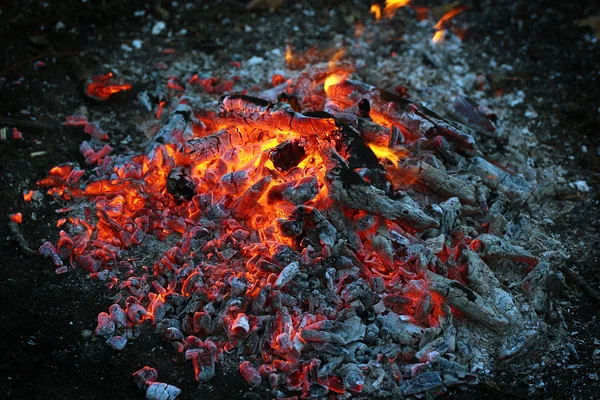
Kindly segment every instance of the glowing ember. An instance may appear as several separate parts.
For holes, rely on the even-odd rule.
[[[23,217],[21,213],[19,211],[18,213],[10,214],[10,216],[9,216],[12,221],[18,224],[21,224],[23,221]]]
[[[23,194],[23,199],[28,202],[30,202],[32,199],[35,192],[32,190],[28,190],[30,191],[25,191]]]
[[[108,346],[119,351],[142,330],[151,328],[193,363],[195,379],[204,383],[216,374],[215,366],[230,352],[252,359],[241,363],[239,371],[251,387],[267,383],[303,393],[303,397],[358,393],[371,385],[373,376],[400,382],[405,395],[476,381],[476,375],[467,372],[469,339],[458,338],[452,318],[460,315],[495,330],[507,325],[510,310],[500,309],[487,297],[496,278],[476,252],[494,257],[489,244],[504,240],[484,233],[475,239],[455,231],[463,204],[481,214],[487,210],[487,194],[493,189],[515,199],[518,195],[511,175],[476,156],[474,137],[417,103],[348,78],[352,68],[341,64],[342,49],[328,63],[311,67],[289,81],[272,81],[286,87],[276,103],[243,95],[222,96],[217,111],[192,109],[175,77],[168,78],[170,102],[159,103],[156,117],[170,110],[164,126],[143,153],[111,155],[111,146],[84,141],[80,150],[87,164],[95,166],[84,171],[74,164],[57,165],[39,182],[55,200],[78,200],[56,211],[69,214],[56,223],[61,230],[56,246],[46,241],[39,252],[52,261],[58,274],[68,271],[63,259],[120,294],[109,310],[98,315],[97,335],[106,338]],[[479,176],[491,189],[480,190],[472,183],[436,167],[447,154],[468,154]],[[136,381],[158,396],[173,387],[155,382],[156,372],[149,368],[135,372]],[[510,258],[534,267],[538,259],[514,245]],[[217,79],[189,78],[189,84],[219,93]],[[502,294],[502,305],[513,304],[508,292]],[[386,2],[395,10],[409,2]],[[412,200],[415,191],[421,191],[425,200]]]
[[[112,95],[119,92],[129,90],[133,87],[129,84],[125,83],[126,84],[113,80],[113,73],[110,72],[105,75],[98,75],[93,77],[91,81],[87,85],[87,95],[98,100],[107,100]]]
[[[343,81],[347,79],[351,72],[345,71],[338,71],[337,64],[344,54],[346,52],[343,50],[338,50],[332,58],[329,63],[329,67],[330,75],[325,79],[324,84],[324,89],[327,94],[329,94],[329,88],[334,85],[336,85]]]
[[[374,15],[375,19],[378,20],[381,18],[381,8],[379,5],[375,4],[373,4],[370,9],[370,13]]]

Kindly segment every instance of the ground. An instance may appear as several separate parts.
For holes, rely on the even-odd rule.
[[[252,57],[253,52],[292,44],[301,50],[316,44],[325,47],[331,44],[335,34],[354,35],[356,19],[366,19],[369,6],[366,2],[285,2],[280,9],[246,12],[244,1],[230,1],[214,7],[203,7],[200,1],[188,12],[184,3],[163,4],[160,8],[146,2],[104,0],[100,2],[20,2],[0,1],[0,34],[4,53],[0,65],[0,118],[31,119],[52,125],[51,129],[20,127],[25,139],[0,141],[0,186],[3,192],[0,207],[0,271],[2,312],[0,316],[0,391],[8,398],[143,398],[129,377],[132,372],[148,364],[158,369],[160,380],[174,384],[185,390],[181,398],[257,397],[233,371],[219,377],[201,390],[197,390],[190,363],[176,360],[174,351],[158,339],[148,334],[117,354],[81,331],[94,329],[96,315],[112,304],[111,293],[100,282],[92,281],[80,270],[57,276],[48,261],[38,256],[23,254],[8,225],[8,214],[21,211],[26,219],[20,230],[32,248],[57,237],[55,209],[61,206],[46,199],[40,207],[25,203],[20,194],[34,185],[52,166],[69,161],[83,162],[77,147],[88,136],[78,130],[59,126],[65,117],[84,104],[91,115],[120,121],[111,126],[111,143],[116,149],[138,145],[147,139],[135,127],[142,119],[136,93],[147,88],[148,82],[133,82],[134,89],[100,104],[83,97],[83,81],[91,73],[105,73],[104,64],[121,65],[125,74],[130,67],[151,70],[153,60],[162,59],[166,64],[191,51],[210,54],[223,64]],[[472,69],[485,74],[491,61],[513,66],[507,76],[494,78],[498,86],[489,90],[524,91],[526,100],[535,110],[538,117],[527,122],[552,163],[562,166],[569,181],[585,180],[591,191],[566,198],[551,198],[542,205],[555,215],[547,228],[568,250],[567,266],[574,269],[591,287],[599,288],[600,209],[597,189],[600,182],[600,90],[599,79],[600,43],[590,28],[577,26],[580,20],[598,13],[600,8],[584,2],[531,2],[523,0],[494,2],[489,0],[468,2],[472,7],[459,20],[469,28],[464,45],[469,50]],[[450,392],[446,397],[521,397],[527,394],[527,384],[541,379],[546,383],[533,394],[540,398],[593,398],[598,395],[598,376],[594,377],[600,362],[594,351],[600,347],[600,326],[597,307],[576,285],[573,293],[565,297],[565,316],[579,358],[573,355],[567,366],[544,361],[533,371],[517,365],[505,364],[495,379],[467,392]],[[172,31],[187,30],[185,35],[154,37],[141,32],[151,19],[165,20]],[[143,51],[126,52],[120,45],[144,38]],[[42,59],[47,65],[36,71],[33,64]],[[162,55],[164,47],[175,48],[175,54]],[[305,29],[304,24],[324,26],[328,29]],[[33,151],[47,151],[46,155],[31,158]],[[13,127],[0,119],[0,127]]]

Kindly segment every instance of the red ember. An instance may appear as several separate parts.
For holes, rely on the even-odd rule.
[[[119,92],[129,90],[133,87],[129,84],[113,80],[114,73],[110,72],[104,75],[95,75],[87,85],[87,95],[94,99],[103,101],[108,99],[112,95]]]

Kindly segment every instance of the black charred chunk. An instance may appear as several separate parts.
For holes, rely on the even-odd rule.
[[[285,141],[273,148],[269,156],[270,159],[277,170],[281,172],[287,172],[295,167],[306,157],[306,153],[303,147],[296,141]]]
[[[359,102],[357,106],[357,115],[360,117],[364,118],[368,118],[371,110],[370,104],[368,100],[363,98]]]
[[[280,102],[284,102],[289,104],[294,111],[299,112],[301,111],[301,106],[299,101],[297,97],[293,95],[291,95],[285,92],[283,92],[278,96],[277,100]]]
[[[187,170],[180,167],[176,167],[172,169],[167,178],[166,186],[168,193],[172,195],[176,199],[190,201],[195,194],[195,185],[192,179],[188,174]]]

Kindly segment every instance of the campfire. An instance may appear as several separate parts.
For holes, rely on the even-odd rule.
[[[447,120],[399,91],[393,93],[355,79],[356,64],[344,61],[344,51],[337,51],[327,63],[313,63],[296,55],[290,45],[285,52],[286,64],[300,70],[294,77],[273,76],[271,89],[233,92],[234,81],[193,76],[168,78],[168,95],[160,98],[153,113],[161,126],[143,151],[113,152],[107,132],[80,112],[66,118],[65,126],[82,128],[91,138],[79,147],[87,168],[71,163],[58,165],[36,184],[61,203],[58,243],[45,242],[38,251],[52,262],[58,275],[80,268],[115,292],[115,303],[99,314],[95,334],[115,351],[125,350],[128,342],[151,332],[173,345],[174,351],[193,364],[195,378],[201,385],[219,374],[223,364],[235,362],[249,386],[268,388],[275,397],[289,396],[341,398],[378,391],[392,397],[444,393],[448,388],[478,385],[479,373],[497,362],[524,354],[548,328],[543,319],[553,309],[548,293],[564,279],[508,235],[505,213],[525,208],[537,189],[522,175],[487,155],[474,138],[484,138],[466,125],[494,132],[493,116],[466,97],[458,97],[453,108],[464,124]],[[181,393],[177,387],[158,381],[158,371],[147,365],[132,376],[149,399],[174,399]],[[88,79],[85,95],[98,102],[133,88],[111,72]],[[441,42],[446,28],[458,34],[450,20],[466,7],[449,9],[434,26],[433,44]],[[389,18],[409,1],[387,1],[385,7],[373,6],[375,18]],[[25,202],[41,198],[39,191],[27,190],[23,195]],[[15,224],[22,223],[21,213],[10,215]],[[222,97],[215,103],[198,94]]]

